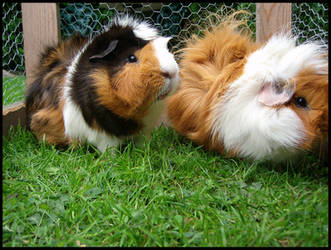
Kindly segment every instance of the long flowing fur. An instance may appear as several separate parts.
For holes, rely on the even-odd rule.
[[[203,38],[195,36],[188,40],[185,48],[180,51],[183,53],[180,63],[180,71],[181,81],[179,89],[174,96],[169,97],[167,110],[167,114],[173,127],[180,133],[199,144],[205,145],[208,149],[217,151],[223,154],[223,145],[214,142],[211,137],[209,125],[210,121],[209,113],[211,108],[228,88],[230,83],[240,75],[244,65],[243,58],[257,48],[250,36],[250,32],[245,21],[235,19],[242,12],[238,12],[226,17],[214,16],[210,18],[208,24],[203,32]],[[237,29],[241,26],[246,27],[246,29]],[[215,26],[215,22],[221,23]]]
[[[182,51],[182,58],[180,62],[180,71],[181,81],[179,90],[168,100],[167,113],[169,120],[176,131],[210,150],[214,150],[222,154],[260,159],[264,158],[281,159],[290,158],[302,150],[311,150],[319,145],[322,139],[327,137],[328,121],[328,75],[326,53],[319,44],[312,42],[296,46],[294,37],[282,33],[274,35],[270,40],[263,44],[258,43],[253,40],[252,35],[244,21],[236,19],[241,12],[236,12],[228,16],[220,16],[218,25],[211,25],[203,31],[203,37],[195,36],[187,42],[187,46]],[[276,106],[270,107],[259,102],[259,95],[268,84],[277,85],[280,81],[287,85],[294,85],[295,92],[291,94],[291,99],[285,101]],[[298,96],[305,98],[310,105],[306,108],[299,107],[294,103]]]

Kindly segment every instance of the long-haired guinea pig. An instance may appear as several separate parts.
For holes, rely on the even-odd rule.
[[[217,25],[211,26],[210,30],[205,30],[202,38],[196,37],[189,39],[183,53],[179,64],[181,81],[178,91],[167,100],[167,114],[171,124],[177,132],[209,150],[236,157],[258,160],[295,160],[300,152],[312,151],[322,145],[327,147],[328,125],[328,53],[321,43],[313,42],[307,42],[296,46],[296,39],[288,34],[280,33],[273,35],[266,43],[258,43],[253,41],[251,33],[236,17],[235,13],[226,17]]]
[[[27,124],[39,140],[44,140],[49,143],[62,146],[69,145],[75,142],[81,143],[88,142],[96,146],[100,151],[104,152],[108,146],[116,146],[128,138],[136,138],[142,134],[148,136],[155,126],[165,107],[165,98],[175,90],[179,80],[178,66],[173,55],[168,49],[167,44],[170,38],[160,36],[156,28],[147,23],[129,15],[118,15],[109,26],[93,38],[86,38],[77,34],[53,47],[49,47],[42,56],[33,83],[27,87],[25,103],[27,111]]]

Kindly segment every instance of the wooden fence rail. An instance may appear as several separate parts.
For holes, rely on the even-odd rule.
[[[45,46],[55,44],[59,42],[61,38],[60,30],[59,11],[59,3],[21,3],[22,11],[24,46],[24,52],[26,71],[26,80],[27,84],[31,84],[31,75],[32,71],[39,59],[39,56]],[[282,30],[291,31],[291,3],[256,3],[256,37],[258,41],[265,41],[274,33]],[[11,126],[15,127],[20,123],[21,126],[25,126],[26,119],[25,118],[25,107],[23,102],[19,102],[3,107],[2,123],[3,127],[3,135],[8,137],[8,133]]]

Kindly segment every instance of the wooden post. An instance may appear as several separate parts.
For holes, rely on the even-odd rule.
[[[26,71],[26,78],[27,84],[30,84],[32,79],[31,76],[33,70],[37,63],[38,63],[41,52],[45,49],[46,46],[52,45],[56,45],[60,41],[61,37],[60,30],[59,11],[59,7],[57,3],[38,3],[21,3],[22,9],[23,28],[24,36],[24,51]]]
[[[59,7],[57,3],[21,3],[22,11],[23,28],[24,46],[24,52],[26,72],[26,80],[27,84],[31,84],[32,78],[31,74],[38,61],[41,53],[47,45],[54,45],[58,43],[61,38],[59,20]],[[20,123],[21,127],[26,126],[26,112],[24,102],[18,102],[13,104],[3,107],[2,123],[3,127],[2,131],[4,136],[8,136],[8,133],[11,126],[15,127]]]
[[[271,36],[271,35],[281,31],[291,32],[291,25],[292,3],[256,3],[256,40],[259,42],[263,42],[268,40]]]

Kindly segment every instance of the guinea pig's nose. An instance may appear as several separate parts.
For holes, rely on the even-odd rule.
[[[166,78],[169,78],[170,80],[171,76],[169,72],[162,72],[162,76]]]
[[[175,77],[176,73],[175,71],[168,71],[160,73],[163,75],[161,76],[164,76],[166,78],[171,79]]]

